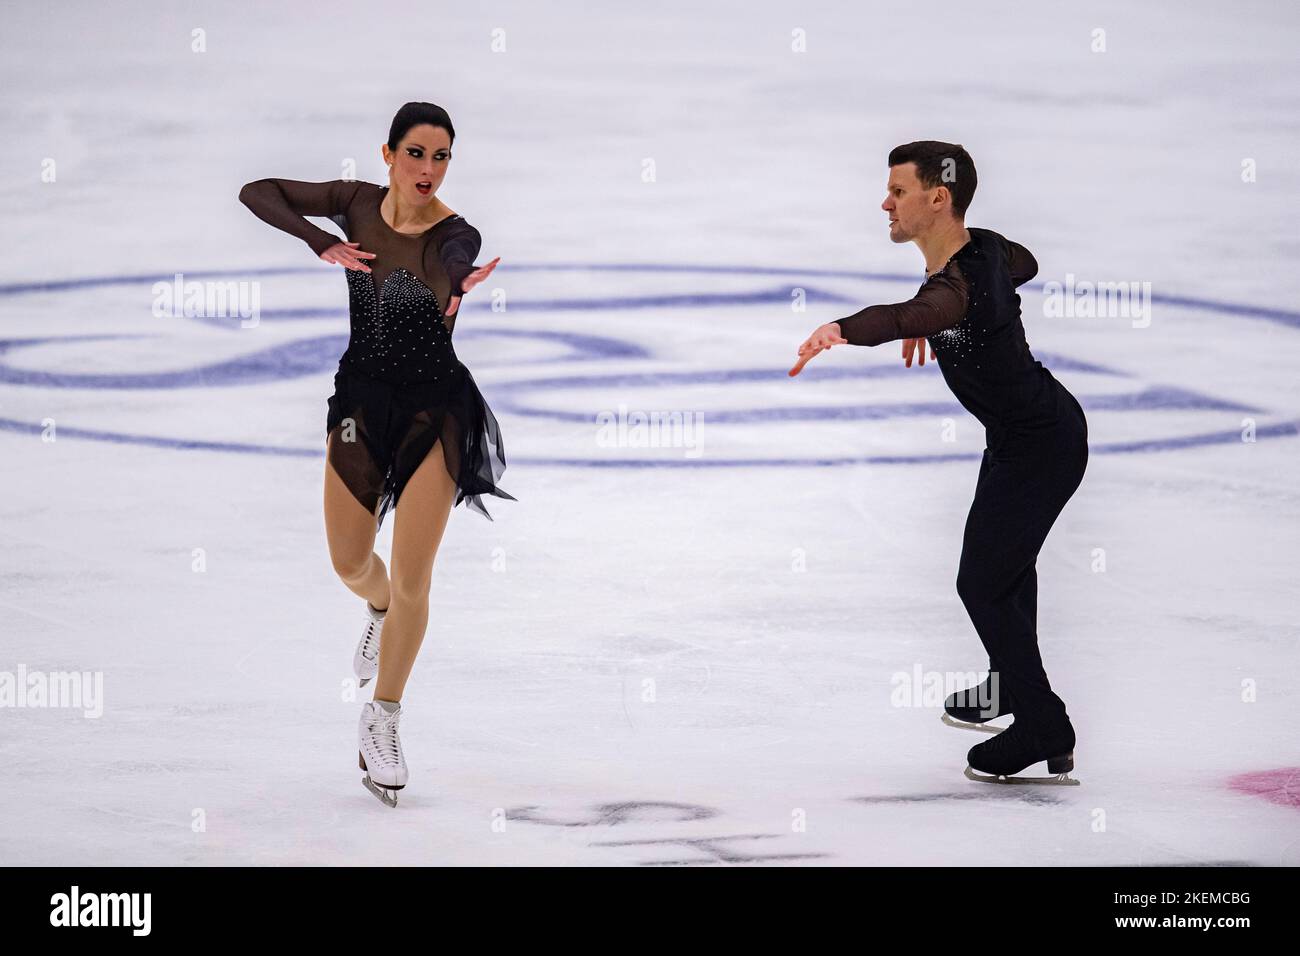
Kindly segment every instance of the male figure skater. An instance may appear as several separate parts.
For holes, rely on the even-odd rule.
[[[965,214],[978,184],[973,160],[961,145],[923,140],[898,147],[890,153],[887,195],[881,207],[888,215],[891,241],[915,243],[925,257],[927,277],[915,296],[905,303],[869,306],[851,316],[819,327],[800,347],[792,377],[815,355],[837,344],[873,346],[899,339],[909,368],[916,348],[924,365],[926,337],[948,385],[960,403],[984,425],[987,438],[974,499],[966,522],[956,587],[989,657],[990,678],[977,688],[948,697],[946,714],[975,728],[1001,714],[1014,713],[1012,726],[969,750],[966,776],[985,781],[1071,783],[1075,734],[1064,704],[1051,688],[1038,649],[1036,558],[1054,521],[1081,482],[1088,458],[1086,418],[1074,396],[1029,352],[1015,288],[1037,275],[1037,263],[1025,248],[989,230],[965,227]],[[1051,777],[1023,778],[1011,776],[1045,759]]]

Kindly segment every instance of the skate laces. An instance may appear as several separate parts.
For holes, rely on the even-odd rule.
[[[1001,754],[1008,750],[1021,740],[1025,733],[1025,728],[1016,720],[1004,731],[991,738],[983,744],[989,753]]]
[[[362,640],[361,655],[369,661],[375,661],[379,652],[380,635],[387,611],[378,612],[374,610],[367,604],[368,623]]]
[[[361,650],[362,656],[371,661],[375,660],[379,651],[379,630],[382,625],[382,620],[378,621],[372,620],[368,626],[364,635]]]
[[[987,747],[989,753],[1001,754],[1021,744],[1032,744],[1040,746],[1045,746],[1055,743],[1055,735],[1050,732],[1044,733],[1042,728],[1025,725],[1017,719],[1006,730],[993,737],[983,745]]]
[[[401,713],[400,709],[389,714],[383,711],[377,704],[373,710],[377,712],[376,716],[367,721],[366,728],[369,739],[378,755],[386,763],[398,765],[401,761],[401,749],[397,734]]]

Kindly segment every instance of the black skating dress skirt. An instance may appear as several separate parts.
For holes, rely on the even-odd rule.
[[[334,393],[328,399],[326,434],[329,461],[356,499],[381,522],[397,504],[407,483],[435,446],[458,489],[455,500],[492,519],[481,499],[486,495],[516,500],[498,485],[507,464],[499,425],[468,369],[458,360],[436,295],[411,272],[401,267],[388,274],[378,294],[370,273],[347,270],[353,333],[334,379]]]

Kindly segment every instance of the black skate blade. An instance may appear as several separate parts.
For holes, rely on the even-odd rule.
[[[996,735],[1007,729],[1006,727],[996,726],[991,726],[988,724],[976,724],[956,720],[946,713],[941,715],[941,720],[949,726],[957,728],[977,731]]]
[[[363,688],[370,682],[372,678],[367,677],[365,678],[359,678],[359,684],[358,686]]]
[[[969,779],[984,783],[1009,784],[1036,784],[1062,786],[1077,786],[1081,784],[1080,780],[1070,777],[1067,772],[1045,777],[1023,777],[1011,775],[992,775],[980,774],[968,765],[963,774]]]

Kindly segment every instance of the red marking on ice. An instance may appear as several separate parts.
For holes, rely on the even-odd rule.
[[[1242,774],[1232,777],[1228,782],[1230,788],[1245,793],[1261,797],[1273,803],[1294,808],[1300,809],[1300,768],[1282,768],[1273,770],[1261,771]]]

